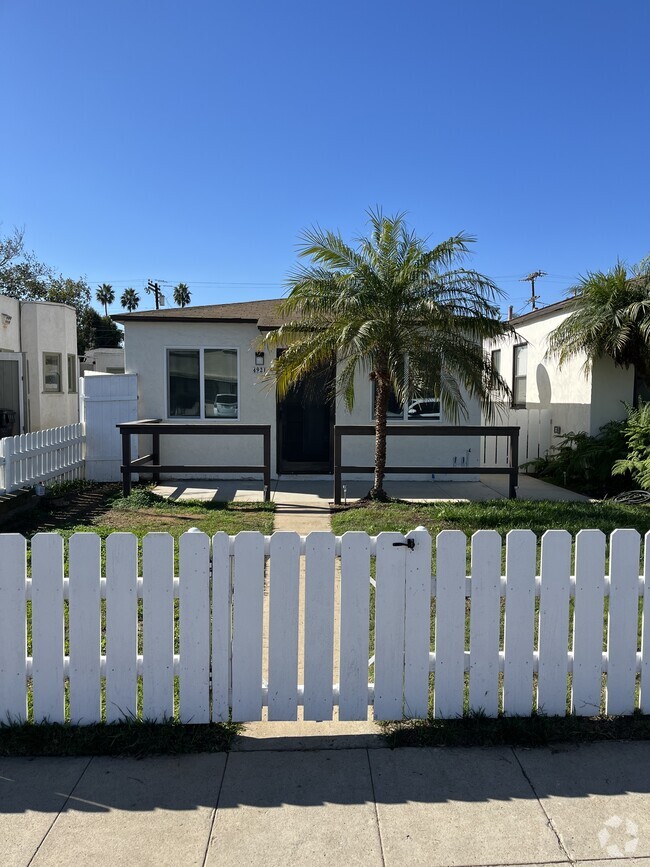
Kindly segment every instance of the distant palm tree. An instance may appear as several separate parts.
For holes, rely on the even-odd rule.
[[[570,315],[549,335],[548,354],[557,358],[560,366],[576,355],[586,355],[585,367],[589,368],[596,358],[610,356],[617,366],[628,368],[633,365],[638,379],[650,387],[650,258],[629,269],[620,261],[607,272],[588,272],[570,292],[574,295],[569,305]]]
[[[191,296],[188,285],[181,282],[174,288],[173,293],[174,301],[179,307],[183,308],[189,304],[191,300]]]
[[[111,285],[112,284],[103,283],[98,288],[96,292],[96,297],[100,304],[104,304],[105,314],[107,317],[108,315],[107,307],[115,301],[115,293]]]
[[[385,474],[387,414],[391,390],[402,404],[414,399],[437,396],[447,417],[454,422],[468,414],[465,396],[478,399],[489,414],[493,411],[494,382],[507,394],[508,389],[483,348],[483,340],[509,332],[509,326],[501,321],[497,299],[501,293],[489,278],[457,265],[467,254],[473,238],[461,232],[431,249],[407,227],[402,214],[386,218],[378,208],[369,212],[371,234],[350,247],[337,234],[316,228],[303,233],[300,255],[310,258],[312,264],[298,267],[287,281],[291,292],[280,308],[288,322],[263,337],[267,345],[284,349],[269,369],[281,399],[302,377],[338,360],[336,388],[350,411],[354,402],[354,385],[357,372],[366,372],[375,383],[375,466],[373,487],[367,496],[372,499],[386,499],[383,484]]]
[[[132,288],[126,288],[121,297],[121,306],[131,312],[133,312],[139,305],[140,298],[136,291]]]

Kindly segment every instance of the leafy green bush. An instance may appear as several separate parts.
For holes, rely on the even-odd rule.
[[[650,403],[642,403],[636,408],[628,407],[628,415],[623,432],[627,448],[627,456],[616,461],[612,470],[614,475],[630,474],[635,483],[646,490],[650,490]]]

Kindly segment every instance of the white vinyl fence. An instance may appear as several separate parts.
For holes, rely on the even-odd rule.
[[[55,481],[60,482],[83,477],[84,461],[83,455],[84,433],[83,425],[79,423],[0,439],[0,493],[10,493],[25,487],[29,487],[39,482]]]
[[[176,715],[184,722],[260,719],[265,705],[271,720],[293,720],[300,705],[305,719],[330,720],[337,706],[339,720],[365,720],[371,704],[377,719],[426,716],[432,703],[436,717],[457,717],[467,710],[527,716],[535,709],[550,715],[579,714],[650,712],[650,538],[646,538],[645,567],[639,576],[641,538],[635,530],[616,529],[609,540],[598,530],[582,530],[574,539],[562,529],[546,532],[539,547],[532,530],[514,530],[507,535],[504,560],[501,537],[494,531],[479,531],[471,538],[468,575],[468,541],[461,531],[443,531],[436,539],[433,578],[431,537],[421,528],[408,534],[384,533],[374,538],[360,532],[262,535],[188,532],[181,537],[176,553],[173,537],[163,533],[147,534],[140,550],[134,534],[112,533],[104,545],[95,533],[74,534],[66,547],[57,533],[34,535],[29,560],[25,538],[14,534],[0,535],[0,718],[85,722],[139,716],[159,721]]]

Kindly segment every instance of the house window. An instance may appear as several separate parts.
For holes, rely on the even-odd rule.
[[[526,402],[527,344],[520,344],[513,347],[513,386],[512,391],[514,408],[525,408]]]
[[[49,353],[45,352],[43,355],[43,391],[53,393],[61,392],[61,375],[62,359],[60,353]]]
[[[406,406],[401,404],[391,386],[389,394],[387,410],[387,420],[410,421],[439,421],[441,417],[440,401],[438,397],[411,398]],[[375,419],[376,395],[376,386],[373,381],[372,402],[372,418]]]
[[[492,378],[491,387],[494,389],[498,388],[498,375],[501,374],[501,349],[497,349],[491,351],[491,358]]]
[[[68,393],[76,393],[77,389],[77,357],[73,354],[68,354],[67,359],[67,367],[68,389]]]
[[[237,419],[239,415],[238,372],[238,354],[236,349],[208,348],[199,349],[169,349],[167,353],[168,416],[201,419]]]

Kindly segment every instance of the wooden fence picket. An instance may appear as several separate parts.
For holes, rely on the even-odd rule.
[[[539,637],[537,706],[539,711],[547,715],[565,715],[567,700],[569,622],[569,606],[571,563],[571,536],[566,530],[548,530],[543,534],[541,546],[541,584],[539,614]]]
[[[144,537],[142,545],[143,579],[143,719],[160,722],[174,718],[174,594],[173,589],[174,567],[174,540],[170,534],[151,532]]]
[[[488,717],[497,717],[499,708],[499,648],[500,626],[500,586],[502,542],[499,533],[494,530],[483,530],[475,533],[471,541],[471,586],[469,707],[472,711],[485,713]]]
[[[205,533],[188,532],[182,535],[179,542],[179,716],[182,723],[210,723],[210,539]],[[230,653],[228,644],[225,649],[226,661]],[[226,703],[228,698],[226,681]]]
[[[466,557],[467,540],[463,532],[455,530],[445,530],[437,535],[435,644],[434,713],[436,718],[451,718],[462,715],[464,690],[465,595]]]
[[[645,535],[644,566],[644,582],[642,626],[641,654],[642,658],[640,684],[640,711],[645,714],[650,714],[650,532]]]
[[[26,666],[27,652],[26,605],[26,540],[18,534],[7,534],[0,537],[0,721],[5,722],[20,722],[27,720]]]
[[[273,533],[270,544],[269,589],[270,593],[269,606],[268,687],[268,720],[293,720],[297,719],[298,681],[299,593],[300,567],[300,538],[297,533],[289,532]]]
[[[330,532],[313,532],[307,536],[305,554],[304,681],[304,720],[326,720],[332,718],[333,708],[334,609],[335,567],[335,536]]]
[[[64,694],[64,624],[63,591],[63,538],[57,534],[49,533],[38,533],[31,540],[32,592],[32,655],[33,715],[35,723],[45,721],[63,723],[65,719]]]
[[[223,722],[229,719],[231,701],[231,666],[233,649],[232,644],[232,588],[231,561],[229,536],[224,532],[219,532],[212,537],[212,638],[211,661],[212,690],[211,699],[211,717],[213,722]]]
[[[598,530],[580,530],[576,537],[575,548],[575,569],[576,577],[573,636],[572,712],[579,716],[592,716],[600,713],[602,681],[602,661],[606,539],[604,533]]]
[[[136,536],[129,533],[112,533],[106,541],[106,722],[116,722],[137,717],[137,660],[138,610],[137,589],[138,545]]]
[[[506,581],[507,587],[505,607],[504,652],[505,657],[504,674],[504,712],[509,715],[529,715],[531,711],[534,653],[534,622],[536,557],[537,539],[531,530],[512,530],[506,536]]]
[[[640,549],[640,535],[635,529],[616,529],[610,536],[610,585],[607,652],[608,656],[606,699],[606,714],[611,715],[633,713],[635,704],[637,631],[638,625],[638,584]]]
[[[339,720],[361,720],[367,718],[368,708],[369,605],[370,599],[370,540],[367,534],[362,532],[346,532],[341,538],[341,578],[340,625]]]
[[[376,546],[375,643],[375,672],[374,711],[375,719],[401,719],[403,712],[403,687],[404,663],[406,554],[409,550],[404,544],[404,538],[401,533],[384,532],[377,535]]]
[[[424,717],[428,715],[429,697],[429,649],[431,606],[431,537],[424,527],[408,533],[407,539],[412,540],[414,547],[410,549],[406,557],[405,638],[404,703],[404,712],[407,716]]]
[[[234,721],[252,721],[261,719],[262,703],[262,643],[264,575],[264,538],[259,532],[242,532],[237,535],[234,545],[233,620],[232,656],[232,715]]]
[[[98,535],[93,533],[74,533],[69,542],[69,652],[70,658],[69,673],[70,719],[73,724],[88,724],[101,721],[101,692],[100,669],[101,643],[101,602],[100,593],[101,571],[101,541]]]

